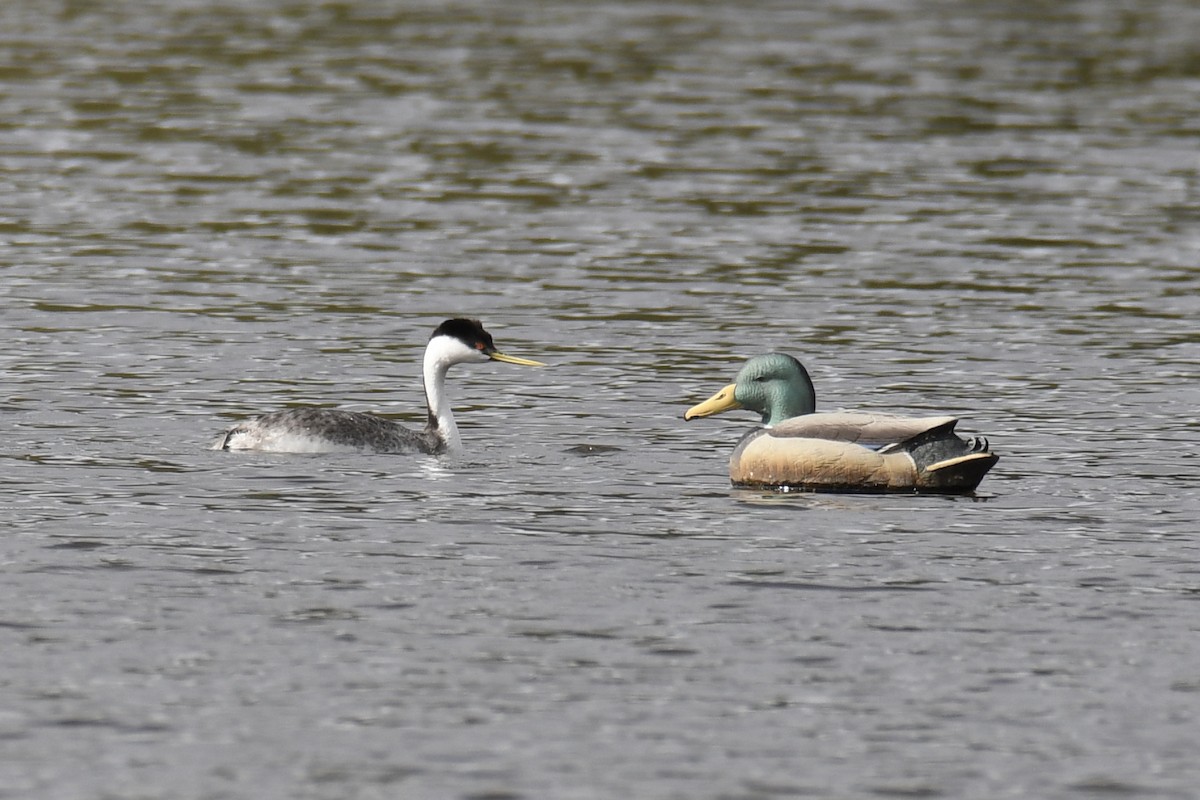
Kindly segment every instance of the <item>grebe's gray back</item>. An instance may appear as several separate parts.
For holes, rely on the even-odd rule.
[[[332,409],[312,408],[289,409],[255,417],[223,432],[212,445],[214,450],[251,450],[288,453],[350,452],[442,454],[462,450],[462,443],[445,390],[445,379],[448,369],[455,364],[492,360],[528,366],[545,366],[540,362],[507,355],[496,350],[492,337],[477,320],[457,318],[444,321],[433,333],[426,348],[423,363],[423,379],[428,411],[428,422],[421,431],[412,430],[372,414]]]

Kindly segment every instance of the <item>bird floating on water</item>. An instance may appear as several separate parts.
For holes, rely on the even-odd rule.
[[[815,391],[807,370],[796,358],[778,352],[749,358],[732,383],[685,413],[685,421],[743,407],[762,415],[762,426],[749,431],[734,449],[729,465],[731,482],[738,487],[853,492],[891,492],[970,493],[998,460],[983,437],[963,439],[953,432],[958,420],[951,416],[910,417],[860,412],[815,413]]]
[[[461,451],[462,443],[445,389],[446,372],[455,364],[490,360],[528,366],[546,366],[540,362],[504,354],[497,350],[490,335],[478,320],[457,318],[446,320],[435,329],[426,347],[423,362],[423,379],[429,419],[421,431],[412,430],[373,414],[321,408],[294,408],[258,416],[224,431],[214,443],[212,450],[251,450],[287,453],[316,453],[343,452],[443,454]]]

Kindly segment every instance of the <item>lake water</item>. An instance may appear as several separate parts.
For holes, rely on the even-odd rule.
[[[1200,6],[1185,2],[581,3],[143,2],[100,11],[85,3],[17,1],[0,6],[0,287],[3,306],[4,537],[0,541],[0,798],[460,798],[467,800],[878,798],[1192,798],[1200,784],[1200,325]],[[985,434],[1002,458],[974,497],[782,495],[730,489],[725,462],[749,414],[683,423],[682,411],[730,381],[745,357],[777,348],[802,358],[815,378],[819,407],[959,414],[963,434]],[[220,428],[252,414],[306,403],[383,412],[419,425],[424,415],[417,363],[432,327],[451,315],[480,316],[502,349],[552,366],[465,365],[450,372],[465,457],[241,455],[204,449]]]

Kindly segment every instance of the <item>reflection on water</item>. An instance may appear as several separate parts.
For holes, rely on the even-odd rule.
[[[518,797],[1088,794],[1187,796],[1199,778],[1190,749],[1195,541],[1200,283],[1195,139],[1200,11],[1187,3],[899,4],[352,4],[310,3],[7,4],[0,8],[0,186],[6,441],[5,636],[2,786],[20,797],[221,795]],[[684,426],[681,413],[753,354],[773,348],[797,355],[814,375],[820,407],[956,413],[1003,457],[974,498],[768,495],[728,487],[727,456],[751,417]],[[333,405],[421,421],[420,354],[431,327],[452,315],[478,315],[505,347],[554,364],[532,376],[490,367],[452,372],[449,386],[468,451],[463,459],[241,456],[202,449],[228,419],[295,404]]]

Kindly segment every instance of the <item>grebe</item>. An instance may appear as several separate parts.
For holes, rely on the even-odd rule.
[[[462,443],[445,390],[445,379],[448,369],[455,364],[491,360],[527,366],[546,366],[540,362],[507,355],[496,350],[492,337],[477,320],[457,318],[446,320],[435,329],[425,350],[423,362],[423,380],[428,410],[428,422],[421,431],[412,430],[372,414],[321,408],[288,409],[252,418],[223,432],[212,445],[213,450],[251,450],[286,453],[356,452],[441,454],[461,451]]]
[[[997,460],[984,438],[962,439],[953,432],[958,419],[951,416],[912,417],[856,412],[815,413],[815,391],[806,368],[792,356],[773,352],[748,359],[734,382],[685,413],[685,421],[741,407],[762,414],[762,427],[749,431],[736,446],[728,468],[734,486],[781,489],[795,488],[814,491],[967,493],[973,491]]]

